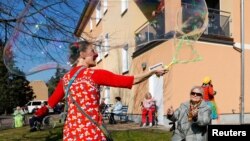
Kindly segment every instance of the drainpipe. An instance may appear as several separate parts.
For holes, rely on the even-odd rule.
[[[244,29],[245,31],[244,26],[244,0],[241,0],[241,24],[240,28],[241,32],[241,50],[242,48],[241,57],[241,98],[240,96],[241,103],[240,120],[240,124],[244,124],[244,84],[245,86],[244,82],[244,78],[245,76],[244,73],[245,75],[244,69],[245,65],[244,67],[245,55],[245,49],[244,34]]]

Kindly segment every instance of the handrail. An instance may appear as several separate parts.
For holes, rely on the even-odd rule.
[[[230,14],[232,13],[227,11],[221,10],[210,8],[208,8],[208,12],[209,10],[214,11],[221,12],[229,14]]]
[[[229,22],[230,17],[229,15],[227,19],[222,26],[223,29],[228,22]]]
[[[148,21],[147,21],[140,26],[140,27],[135,30],[135,33],[137,33],[139,29],[140,29],[146,26],[148,22],[149,24],[149,21]]]
[[[156,17],[160,15],[160,14],[150,19],[145,22],[135,30],[135,33],[139,32],[137,31],[144,27],[148,25],[148,24],[156,19]],[[162,14],[162,13],[161,12],[161,14]]]

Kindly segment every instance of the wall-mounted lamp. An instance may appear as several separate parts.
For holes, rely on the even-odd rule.
[[[141,65],[141,66],[144,71],[147,67],[147,63],[145,62],[144,61]]]

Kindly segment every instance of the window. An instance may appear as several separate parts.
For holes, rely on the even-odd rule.
[[[93,26],[92,19],[90,19],[89,22],[90,27],[90,31],[94,30],[93,29]]]
[[[108,0],[103,0],[103,13],[105,14],[107,12]]]
[[[100,1],[97,5],[96,10],[96,25],[99,23],[102,17],[101,16],[101,3]]]
[[[106,85],[104,93],[105,102],[106,104],[110,103],[110,87],[107,87]]]
[[[127,11],[128,7],[128,0],[121,0],[121,14],[123,14]]]
[[[98,56],[96,60],[98,61],[96,62],[100,62],[102,58],[102,54],[101,45],[100,43],[97,43],[96,47],[97,53],[98,51]]]
[[[33,102],[32,105],[41,105],[41,102]]]
[[[109,45],[109,33],[106,33],[105,37],[104,38],[104,46],[105,52],[104,56],[107,56],[109,53],[110,46]]]
[[[128,71],[128,44],[126,44],[122,49],[122,72],[124,73]]]

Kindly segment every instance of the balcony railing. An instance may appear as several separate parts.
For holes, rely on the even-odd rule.
[[[156,17],[155,18],[155,19],[149,22],[149,21],[143,24],[136,32],[135,40],[137,46],[136,50],[137,50],[149,43],[157,41],[162,41],[173,38],[174,36],[174,31],[166,31],[165,28],[165,17],[164,13],[162,13]],[[212,9],[209,8],[209,20],[207,29],[204,31],[203,35],[209,35],[222,36],[228,38],[230,38],[230,23],[229,18],[230,20],[230,14],[229,12]]]
[[[164,13],[159,13],[152,21],[148,21],[141,26],[136,32],[135,40],[136,42],[137,47],[142,46],[149,43],[154,41],[157,40],[161,39],[165,39],[165,17]]]
[[[209,9],[209,14],[208,19],[209,17],[208,27],[205,31],[204,34],[207,35],[214,35],[230,37],[230,23],[229,18],[230,20],[230,14],[229,12],[221,11],[214,9]]]

